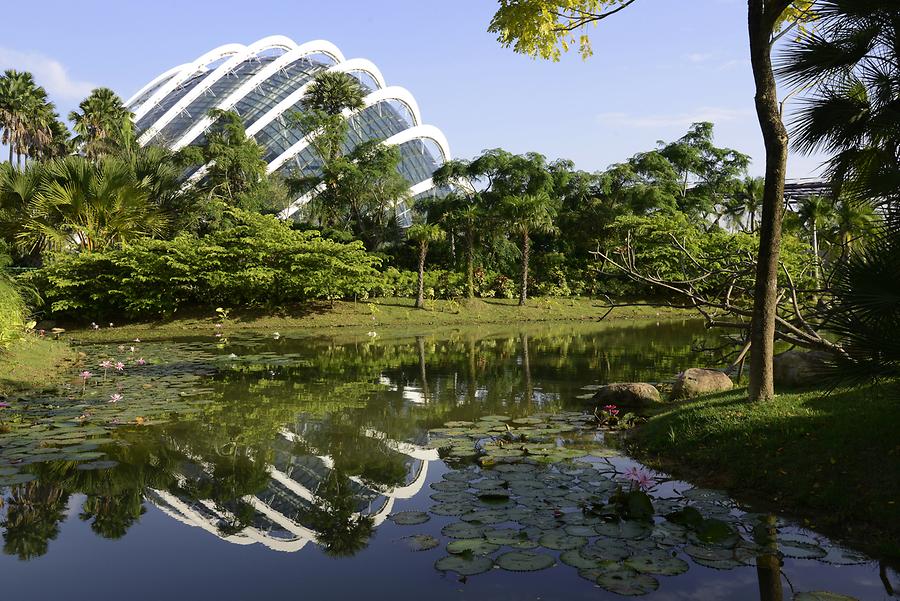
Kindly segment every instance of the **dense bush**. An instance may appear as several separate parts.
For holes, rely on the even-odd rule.
[[[3,271],[10,263],[9,257],[4,251],[5,249],[0,242],[0,350],[8,346],[10,342],[20,336],[24,327],[27,313],[24,300],[12,279],[5,275]]]
[[[229,212],[232,225],[204,237],[183,234],[171,240],[141,240],[114,250],[57,255],[30,278],[43,293],[50,315],[84,319],[167,315],[187,306],[259,306],[320,299],[338,299],[364,295],[380,284],[381,276],[377,270],[380,260],[366,253],[361,241],[346,244],[324,239],[315,231],[297,232],[274,217],[234,209]]]

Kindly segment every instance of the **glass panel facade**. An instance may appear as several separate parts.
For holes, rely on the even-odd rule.
[[[405,104],[389,99],[370,106],[350,117],[348,131],[343,146],[344,153],[349,153],[361,142],[377,139],[386,139],[414,125],[411,112]],[[301,103],[298,102],[282,115],[274,120],[255,135],[255,139],[265,148],[264,159],[269,163],[302,139],[306,133],[297,128],[289,128],[288,115],[301,110]]]
[[[129,110],[134,111],[164,85],[179,73],[174,73],[156,84],[142,94],[128,105]]]
[[[243,98],[235,105],[234,110],[240,115],[247,128],[260,117],[269,111],[297,89],[312,79],[316,73],[333,65],[334,61],[330,57],[323,55],[312,55],[301,59],[286,66],[268,78]]]
[[[194,88],[202,82],[209,73],[208,71],[203,71],[195,74],[172,91],[160,102],[136,122],[135,127],[135,131],[139,135]]]
[[[268,56],[262,59],[255,57],[240,64],[227,74],[216,81],[197,98],[195,99],[158,132],[149,143],[157,145],[168,145],[173,143],[186,133],[192,126],[218,104],[225,100],[229,95],[278,57]]]

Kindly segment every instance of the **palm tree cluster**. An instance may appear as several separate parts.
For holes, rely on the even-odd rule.
[[[66,155],[70,149],[69,133],[67,127],[60,120],[53,103],[49,101],[46,90],[36,84],[31,73],[18,71],[10,69],[5,71],[0,78],[0,130],[2,130],[2,143],[8,146],[10,165],[16,157],[16,164],[21,167],[26,157],[39,160]]]
[[[858,200],[897,203],[900,198],[900,35],[900,12],[893,0],[818,0],[815,5],[816,24],[794,44],[789,45],[781,58],[779,72],[785,82],[806,90],[792,123],[795,149],[805,153],[824,151],[831,157],[826,164],[828,174],[843,187],[843,194]]]

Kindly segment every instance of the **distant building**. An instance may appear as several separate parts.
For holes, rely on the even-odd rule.
[[[437,127],[423,123],[418,105],[410,92],[400,86],[388,86],[379,69],[367,59],[358,58],[346,59],[335,45],[321,40],[298,44],[285,36],[269,36],[250,45],[227,44],[209,51],[192,62],[177,66],[156,77],[131,97],[126,104],[133,113],[140,145],[163,145],[176,151],[188,145],[201,143],[212,121],[208,115],[211,109],[234,110],[240,115],[248,133],[263,147],[269,173],[284,175],[315,174],[322,165],[304,134],[288,126],[288,115],[301,110],[300,102],[313,78],[318,72],[329,70],[345,72],[356,78],[366,92],[365,108],[347,116],[351,126],[344,146],[347,151],[366,140],[381,139],[387,144],[399,146],[402,157],[400,171],[410,184],[410,191],[414,198],[436,194],[431,178],[433,171],[451,157],[446,136]],[[309,195],[297,199],[281,216],[287,218],[309,199]],[[201,168],[190,177],[200,179],[205,171]]]

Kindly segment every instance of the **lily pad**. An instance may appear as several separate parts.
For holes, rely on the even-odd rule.
[[[582,547],[589,541],[586,538],[569,534],[566,530],[559,529],[557,530],[551,530],[544,533],[539,540],[540,545],[547,549],[563,551],[575,549]]]
[[[488,555],[498,550],[501,545],[494,544],[482,538],[474,538],[470,539],[460,539],[451,541],[447,546],[447,551],[452,554],[461,554]]]
[[[404,511],[392,514],[389,517],[396,525],[418,525],[429,521],[430,517],[426,512],[416,511]]]
[[[519,549],[532,549],[537,547],[538,543],[532,540],[527,532],[523,530],[509,529],[492,529],[484,532],[484,538],[489,542],[497,545],[508,546]]]
[[[467,522],[486,524],[492,524],[501,523],[509,520],[509,514],[503,510],[475,510],[462,515],[460,519]]]
[[[531,551],[511,551],[503,554],[497,557],[496,562],[498,566],[505,570],[522,572],[542,570],[552,567],[556,562],[553,556],[542,553]]]
[[[423,535],[422,534],[405,537],[399,540],[412,551],[424,551],[432,549],[440,545],[440,541],[436,538],[429,535]]]
[[[455,522],[443,527],[441,533],[449,538],[459,539],[476,538],[481,536],[484,532],[484,528],[478,525],[465,522]]]
[[[624,561],[626,566],[640,573],[658,575],[672,576],[684,573],[690,568],[686,562],[663,551],[658,551],[632,557]]]
[[[440,571],[451,571],[463,576],[470,576],[486,572],[492,569],[493,565],[492,559],[488,557],[476,555],[469,556],[465,555],[451,555],[442,558],[435,562],[434,567]]]
[[[820,559],[824,558],[829,554],[823,548],[815,544],[801,541],[791,540],[780,540],[778,546],[783,555],[793,558],[802,559]]]
[[[473,505],[469,502],[447,502],[433,505],[429,511],[433,514],[443,516],[460,516],[473,510]]]
[[[596,582],[600,587],[617,594],[625,596],[637,596],[647,594],[656,591],[659,587],[659,582],[653,577],[647,574],[643,574],[627,568],[620,568],[602,572],[597,578]]]

